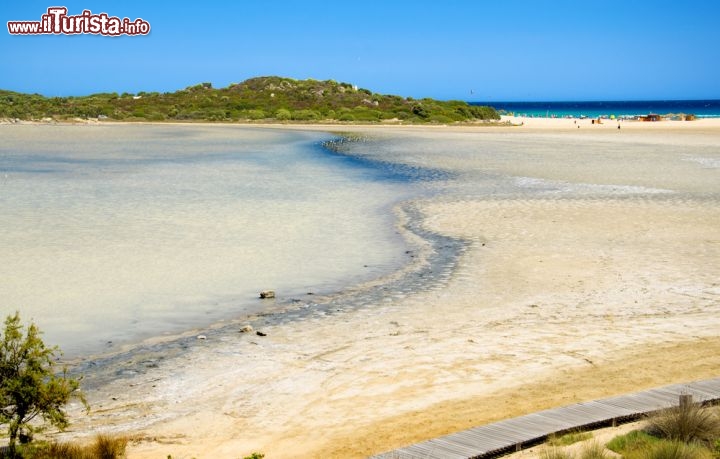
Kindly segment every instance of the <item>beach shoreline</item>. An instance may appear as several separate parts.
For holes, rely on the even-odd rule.
[[[194,125],[211,126],[238,126],[282,129],[322,131],[337,131],[347,128],[351,131],[360,130],[394,129],[405,130],[445,130],[458,131],[524,127],[530,129],[555,130],[575,129],[579,127],[591,127],[598,129],[617,128],[617,124],[635,129],[672,130],[694,130],[713,129],[720,126],[720,117],[697,118],[692,120],[683,120],[661,119],[657,121],[642,121],[635,119],[619,119],[601,118],[599,123],[596,118],[524,116],[520,115],[501,115],[500,120],[492,121],[461,122],[453,124],[431,123],[405,123],[401,121],[373,122],[327,122],[319,121],[311,122],[277,121],[273,122],[253,121],[235,121],[221,122],[199,121],[126,121],[87,119],[79,118],[59,121],[54,119],[36,120],[0,119],[0,125],[86,125],[93,126],[164,125],[190,126]]]
[[[720,353],[717,270],[720,210],[716,185],[720,120],[631,122],[578,125],[571,120],[531,118],[516,126],[424,126],[270,125],[263,128],[357,132],[387,144],[385,161],[439,169],[456,175],[437,196],[414,201],[422,229],[467,243],[458,263],[435,274],[442,284],[395,289],[387,302],[372,297],[365,306],[263,327],[266,337],[225,333],[200,341],[189,335],[184,350],[173,358],[152,360],[147,372],[108,382],[90,395],[93,411],[59,438],[78,438],[95,431],[134,435],[128,457],[231,457],[259,451],[270,457],[361,457],[475,425],[554,406],[668,384],[715,376]],[[524,144],[506,160],[488,152],[467,156],[489,141],[495,148],[516,141]],[[692,153],[675,154],[667,148],[644,160],[627,160],[625,151],[647,154],[669,139]],[[498,192],[475,188],[488,175],[503,178]],[[594,150],[578,155],[577,164],[566,164],[576,145],[590,145]],[[604,147],[616,153],[591,162]],[[525,150],[534,144],[545,165]],[[666,368],[657,364],[658,360],[674,363]],[[551,153],[557,148],[568,150],[563,155]],[[410,148],[427,144],[427,152]]]

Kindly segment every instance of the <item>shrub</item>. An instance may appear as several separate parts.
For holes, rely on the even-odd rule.
[[[425,109],[421,106],[420,105],[416,105],[412,107],[412,113],[417,116],[421,118],[427,118],[429,115]]]
[[[282,108],[277,110],[275,114],[275,118],[279,120],[290,120],[292,116],[291,112],[287,109]]]
[[[428,120],[431,122],[435,123],[444,124],[450,124],[454,122],[454,120],[447,116],[440,114],[437,114],[430,116]]]
[[[151,121],[163,121],[167,118],[161,113],[155,112],[151,112],[146,118]]]
[[[468,106],[469,110],[472,115],[477,119],[484,120],[499,120],[500,116],[494,108],[486,106]]]
[[[224,110],[220,109],[211,109],[213,110],[208,110],[205,114],[205,119],[211,121],[221,121],[226,119],[227,118],[227,114]]]
[[[298,110],[292,113],[292,120],[317,120],[321,118],[320,114],[313,110]]]
[[[383,114],[379,111],[370,109],[360,106],[353,108],[352,115],[356,121],[365,121],[376,122],[380,120]]]
[[[712,411],[695,404],[687,404],[663,410],[655,415],[651,416],[647,430],[651,434],[659,437],[688,443],[692,441],[702,442],[709,445],[720,435],[720,420]]]
[[[244,112],[245,117],[248,119],[253,120],[257,120],[264,119],[265,117],[265,113],[263,110],[259,109],[252,109]]]

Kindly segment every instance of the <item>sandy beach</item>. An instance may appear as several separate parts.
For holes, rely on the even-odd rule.
[[[720,357],[720,120],[648,123],[607,121],[600,125],[570,120],[512,118],[513,127],[317,126],[271,126],[267,128],[359,132],[368,139],[349,153],[389,162],[444,171],[450,178],[428,185],[434,193],[397,207],[398,228],[416,253],[407,269],[421,267],[432,245],[404,228],[408,208],[420,213],[423,229],[463,242],[460,257],[424,287],[392,292],[359,308],[342,308],[287,322],[263,326],[264,337],[240,332],[241,322],[203,340],[193,340],[180,355],[152,361],[145,372],[121,378],[87,392],[92,411],[85,416],[76,404],[71,409],[75,422],[61,438],[84,438],[99,431],[131,436],[128,458],[222,458],[261,452],[269,458],[326,457],[363,457],[484,423],[551,407],[669,384],[718,376]]]

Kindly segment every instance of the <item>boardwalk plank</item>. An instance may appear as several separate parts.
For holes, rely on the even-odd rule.
[[[720,400],[720,378],[684,384],[676,384],[650,390],[547,410],[470,429],[387,452],[374,457],[380,459],[457,459],[480,458],[513,448],[520,445],[543,439],[552,434],[618,419],[632,418],[676,405],[680,394],[691,394],[695,403],[716,401]]]

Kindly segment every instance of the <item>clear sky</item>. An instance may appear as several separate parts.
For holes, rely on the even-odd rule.
[[[561,100],[720,99],[720,0],[646,0],[591,1],[583,0],[365,1],[232,1],[70,0],[66,1],[2,0],[0,7],[0,88],[48,95],[84,95],[96,92],[174,91],[204,81],[220,87],[255,76],[276,75],[298,78],[332,79],[352,83],[376,92],[406,96],[488,101]],[[148,36],[43,35],[39,36],[10,35],[6,21],[39,20],[49,6],[66,6],[70,15],[80,15],[84,9],[113,16],[144,19],[152,25]]]

